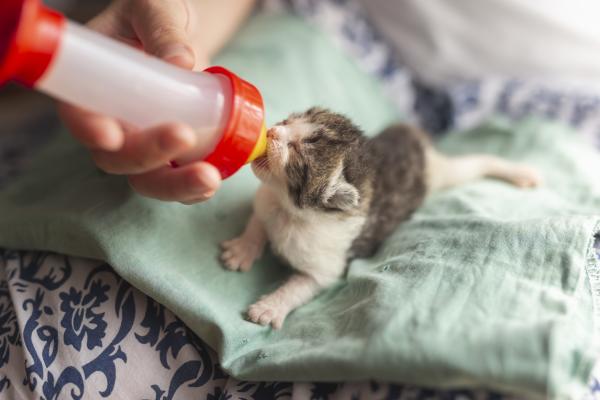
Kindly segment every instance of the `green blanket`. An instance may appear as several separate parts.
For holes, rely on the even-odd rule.
[[[240,233],[249,214],[256,181],[247,169],[227,181],[214,200],[191,207],[143,198],[132,192],[124,179],[99,172],[80,147],[65,137],[44,152],[26,174],[0,194],[0,247],[52,250],[68,254],[106,260],[128,281],[170,308],[218,352],[222,366],[236,377],[255,380],[352,380],[365,378],[439,386],[483,386],[541,397],[565,398],[578,395],[585,387],[595,357],[596,297],[599,274],[589,249],[600,218],[594,212],[600,208],[600,182],[593,174],[600,171],[600,158],[565,129],[534,120],[514,125],[500,119],[472,131],[450,135],[439,146],[449,153],[484,151],[535,164],[544,172],[546,186],[533,190],[520,190],[498,181],[481,181],[432,196],[413,219],[401,225],[373,259],[353,261],[347,278],[289,316],[281,332],[250,323],[241,318],[245,308],[260,296],[276,287],[290,273],[268,254],[247,274],[226,272],[217,261],[219,242]],[[397,118],[378,87],[320,35],[291,17],[264,16],[255,18],[218,60],[258,85],[264,93],[270,122],[315,103],[347,113],[371,134]]]

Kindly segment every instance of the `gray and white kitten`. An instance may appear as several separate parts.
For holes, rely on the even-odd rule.
[[[449,158],[435,151],[424,132],[407,125],[391,126],[374,138],[366,138],[360,129],[345,116],[317,107],[293,115],[268,130],[267,155],[252,164],[253,172],[263,182],[256,194],[253,213],[242,235],[223,244],[222,262],[229,270],[248,271],[269,242],[273,252],[293,268],[294,274],[278,289],[262,297],[248,309],[248,318],[254,322],[280,329],[287,314],[311,299],[320,291],[342,277],[350,259],[371,256],[387,236],[419,207],[429,192],[484,177],[494,177],[522,187],[536,186],[540,181],[539,175],[531,168],[488,155],[473,155]]]

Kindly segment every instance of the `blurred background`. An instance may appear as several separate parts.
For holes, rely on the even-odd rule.
[[[37,147],[47,142],[52,135],[56,133],[59,122],[54,109],[54,102],[48,97],[15,84],[8,84],[0,89],[0,161],[0,186],[29,160],[28,154],[32,153],[31,146],[34,142]],[[108,4],[109,0],[88,0],[84,1],[72,0],[46,0],[44,3],[64,13],[70,18],[79,22],[85,22],[94,16]]]

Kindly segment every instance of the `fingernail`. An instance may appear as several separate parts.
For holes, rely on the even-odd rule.
[[[187,46],[183,44],[177,43],[178,44],[173,44],[166,47],[158,54],[163,59],[169,61],[174,62],[179,65],[189,67],[193,66],[194,62],[194,55],[192,50]]]
[[[198,198],[199,201],[205,201],[211,198],[215,195],[216,191],[212,190],[210,191],[205,193]]]
[[[187,147],[191,146],[195,144],[197,138],[196,134],[192,129],[188,128],[181,128],[183,129],[179,129],[176,133],[176,137],[180,143],[185,143],[186,147]]]
[[[122,136],[116,135],[107,135],[99,137],[97,141],[88,143],[88,147],[93,150],[117,151],[123,146],[124,141]]]
[[[171,152],[190,148],[195,143],[196,137],[195,133],[191,129],[185,128],[175,130],[174,132],[165,132],[159,136],[159,145],[163,152],[164,151]]]
[[[180,201],[181,204],[188,205],[192,205],[209,200],[211,198],[215,195],[216,191],[212,190],[211,191],[204,193],[201,195],[192,199],[183,201]]]
[[[212,188],[216,188],[220,185],[221,179],[221,175],[216,168],[205,168],[200,171],[200,176],[202,180],[208,187]],[[211,197],[214,192],[212,191],[208,193]]]

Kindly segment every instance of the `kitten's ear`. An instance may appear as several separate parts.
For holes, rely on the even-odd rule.
[[[343,211],[348,211],[358,206],[360,198],[360,195],[356,187],[344,181],[342,181],[333,186],[329,197],[325,201],[326,207]]]
[[[319,113],[325,112],[329,111],[326,108],[318,106],[315,106],[310,108],[306,111],[306,115],[310,116],[315,115]]]

